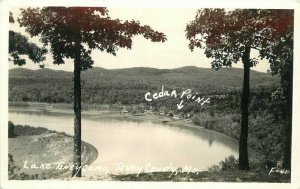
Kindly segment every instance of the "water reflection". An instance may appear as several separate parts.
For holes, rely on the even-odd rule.
[[[128,165],[142,166],[151,165],[160,167],[170,165],[178,167],[190,166],[199,170],[203,170],[212,165],[217,164],[226,157],[233,155],[237,157],[238,147],[237,141],[217,133],[196,127],[189,127],[173,126],[166,124],[159,124],[148,121],[129,121],[125,119],[92,119],[82,118],[82,137],[84,141],[88,142],[97,148],[99,156],[93,164],[95,166],[107,166],[112,172],[116,171],[116,164],[120,163]],[[39,126],[73,135],[73,115],[62,112],[61,113],[43,112],[31,112],[14,110],[10,109],[9,115],[9,119],[16,124],[25,124],[33,126]]]

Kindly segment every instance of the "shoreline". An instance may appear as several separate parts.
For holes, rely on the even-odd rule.
[[[126,119],[130,121],[140,121],[138,122],[146,121],[150,121],[154,123],[164,124],[170,126],[175,126],[183,128],[191,128],[200,130],[204,130],[210,133],[220,135],[235,141],[238,142],[238,140],[232,137],[220,132],[214,130],[203,128],[205,127],[194,124],[191,119],[174,118],[170,118],[170,117],[152,114],[145,114],[147,113],[140,114],[120,113],[120,111],[112,110],[82,110],[82,117],[88,119],[94,120],[102,118],[122,119]],[[18,106],[9,106],[9,111],[16,112],[20,112],[20,111],[29,113],[30,112],[39,113],[43,114],[46,113],[54,115],[73,115],[73,109],[55,108],[45,110],[36,106],[32,107],[30,106],[26,107]],[[36,105],[39,103],[33,103]],[[46,103],[41,103],[44,104]]]
[[[254,170],[250,172],[251,174],[241,171],[235,170],[231,170],[233,171],[217,172],[218,173],[207,171],[195,172],[191,172],[187,174],[183,173],[169,177],[170,173],[166,172],[162,172],[144,173],[137,177],[136,178],[136,174],[128,174],[108,175],[108,177],[95,177],[91,180],[103,180],[128,181],[162,181],[197,182],[207,182],[211,181],[216,182],[222,181],[235,182],[253,182],[257,181],[262,182],[274,182],[274,180],[279,180],[276,182],[289,182],[289,177],[277,175],[269,176],[266,172],[262,171],[258,172]],[[224,136],[228,138],[237,142],[237,140],[222,133],[212,130],[206,129],[200,126],[196,125],[189,119],[173,118],[169,118],[169,117],[151,114],[143,114],[133,115],[128,113],[124,114],[120,113],[120,111],[96,110],[82,110],[82,118],[95,120],[103,118],[121,119],[125,119],[131,121],[136,121],[140,122],[145,121],[150,121],[154,123],[158,123],[173,127],[179,127],[183,129],[187,129],[192,128],[195,133],[195,129],[200,131],[204,130],[208,132]],[[48,113],[52,115],[58,114],[73,115],[73,109],[51,109],[46,112],[36,107],[14,107],[10,106],[8,111],[17,112],[26,112],[28,113],[33,112]],[[64,175],[69,173],[64,173],[60,176],[56,177],[52,177],[52,179],[63,179],[72,180],[74,179]],[[90,180],[90,179],[84,176],[79,180]],[[91,163],[95,160],[91,160],[86,163]],[[75,180],[79,178],[74,178]]]
[[[8,152],[14,161],[9,163],[10,167],[14,167],[9,177],[10,180],[21,180],[44,179],[67,179],[71,177],[72,171],[66,168],[61,167],[73,164],[73,136],[61,132],[49,130],[41,127],[37,127],[20,125],[15,125],[15,132],[14,136],[8,139]],[[98,157],[98,150],[92,145],[82,140],[82,166],[87,165],[91,165]]]
[[[102,119],[113,119],[120,120],[125,119],[129,121],[136,121],[140,122],[149,121],[153,123],[165,125],[172,127],[176,127],[184,129],[193,130],[193,132],[198,132],[205,131],[205,132],[225,137],[230,140],[238,144],[238,139],[232,137],[220,132],[214,130],[203,128],[205,127],[197,125],[190,119],[176,118],[172,118],[156,114],[150,113],[133,114],[129,113],[122,113],[121,111],[113,110],[109,110],[106,108],[103,110],[82,110],[82,118],[93,120]],[[9,111],[16,112],[20,112],[20,111],[28,113],[32,112],[36,113],[56,115],[64,115],[73,116],[73,109],[57,108],[51,108],[51,104],[43,103],[33,103],[33,106],[28,106],[24,107],[20,106],[9,106]],[[262,155],[257,152],[248,146],[250,157],[250,161],[258,162],[262,160]],[[56,105],[59,106],[59,104]]]
[[[107,119],[109,118],[118,120],[123,119],[130,121],[139,121],[137,122],[149,121],[153,123],[167,125],[167,126],[176,127],[187,129],[196,129],[200,131],[203,130],[210,133],[220,135],[236,142],[238,142],[238,140],[223,133],[213,130],[207,129],[201,126],[194,124],[191,119],[174,118],[170,118],[170,117],[152,114],[136,114],[136,115],[128,113],[123,114],[119,111],[111,110],[82,110],[82,118],[93,120],[102,119],[100,118]],[[73,115],[73,109],[54,108],[46,111],[37,107],[27,107],[13,106],[9,106],[9,111],[14,112],[18,112],[29,113],[31,112],[45,114],[45,113],[53,115]]]
[[[86,142],[82,141],[82,146],[87,149],[88,153],[92,154],[94,154],[89,157],[91,158],[86,158],[83,160],[81,165],[82,167],[86,165],[90,165],[98,158],[98,154],[99,154],[97,149],[92,145]],[[69,170],[65,170],[65,171],[53,179],[68,179],[72,178],[72,171]],[[72,137],[71,135],[70,137]]]
[[[175,118],[171,118],[169,117],[151,113],[132,114],[128,113],[121,113],[121,111],[104,109],[105,110],[97,110],[91,109],[93,110],[82,110],[82,118],[93,120],[102,119],[100,118],[107,119],[109,118],[118,120],[123,119],[130,121],[139,121],[137,122],[149,121],[153,123],[161,124],[173,127],[188,129],[195,129],[200,131],[204,131],[209,133],[219,135],[226,138],[238,143],[238,139],[229,136],[224,133],[216,131],[211,129],[207,129],[202,126],[194,124],[191,119]],[[20,106],[9,106],[9,111],[16,112],[20,111],[27,112],[33,112],[42,114],[47,113],[53,115],[73,115],[73,109],[57,108],[47,108],[45,112],[45,107],[50,107],[52,104],[42,103],[34,103],[33,102],[34,106],[28,106],[24,107]],[[256,155],[253,157],[259,157],[255,159],[261,159],[262,155],[257,152],[248,145],[249,152]],[[44,108],[38,106],[43,104]],[[107,105],[102,105],[105,106]]]

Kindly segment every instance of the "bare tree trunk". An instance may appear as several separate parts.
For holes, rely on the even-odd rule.
[[[81,177],[81,80],[80,75],[81,71],[80,58],[80,42],[77,42],[74,63],[74,117],[75,115],[74,122],[74,139],[73,137],[74,142],[74,146],[73,157],[74,155],[73,163],[75,167],[73,170],[72,176]]]
[[[288,66],[288,70],[285,81],[286,82],[286,91],[284,92],[286,96],[286,123],[284,131],[283,151],[283,155],[282,168],[289,170],[291,170],[291,153],[292,127],[292,104],[293,84],[293,61],[291,61]]]
[[[251,48],[250,47],[246,47],[242,59],[244,66],[244,75],[242,100],[241,103],[242,115],[241,130],[239,142],[239,169],[242,170],[249,170],[248,149],[247,141],[248,137],[248,112],[249,102],[250,84],[250,80],[249,82],[250,76],[250,52]]]

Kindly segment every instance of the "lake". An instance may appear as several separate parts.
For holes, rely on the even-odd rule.
[[[147,172],[181,168],[187,171],[202,171],[213,165],[218,163],[231,155],[238,157],[238,142],[235,140],[220,134],[198,127],[189,127],[173,126],[162,123],[155,123],[148,121],[130,121],[126,119],[120,119],[104,118],[92,119],[82,116],[82,140],[92,144],[98,151],[98,159],[90,165],[96,169],[84,172],[83,174],[89,176],[97,173],[94,171],[110,173],[134,173],[142,171]],[[50,130],[54,130],[73,135],[73,115],[65,114],[61,115],[44,112],[9,111],[9,120],[16,124],[30,125],[36,127],[44,127]]]

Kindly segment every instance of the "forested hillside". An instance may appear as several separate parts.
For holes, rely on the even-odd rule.
[[[243,70],[234,68],[225,68],[218,71],[211,69],[192,67],[185,67],[174,69],[134,68],[110,70],[95,67],[93,69],[82,72],[82,102],[85,108],[89,105],[101,104],[110,105],[116,105],[119,110],[124,105],[128,111],[134,114],[142,112],[150,107],[153,112],[159,112],[165,115],[172,115],[176,114],[184,118],[191,118],[195,124],[223,133],[234,138],[238,139],[240,131],[241,114],[240,105],[241,88],[243,79]],[[264,162],[271,162],[275,164],[281,157],[282,151],[282,142],[283,138],[282,133],[282,101],[273,101],[271,97],[273,92],[277,90],[280,85],[280,79],[269,74],[251,71],[251,88],[249,135],[249,145],[256,151],[263,155]],[[30,69],[17,68],[9,71],[9,101],[14,102],[35,102],[58,103],[67,103],[69,108],[72,108],[73,96],[73,85],[72,81],[73,73],[64,71],[57,71],[49,69],[29,70]],[[214,96],[207,105],[201,106],[191,100],[185,100],[183,109],[178,110],[177,105],[181,100],[177,98],[162,98],[148,102],[145,99],[145,93],[150,92],[153,94],[155,92],[160,93],[162,85],[165,90],[175,90],[179,93],[187,89],[191,90],[205,96]]]
[[[221,94],[241,91],[243,73],[243,69],[228,68],[217,71],[208,68],[188,67],[184,67],[176,69],[133,68],[109,70],[96,67],[92,69],[82,72],[82,98],[84,103],[115,104],[137,104],[145,102],[144,98],[145,92],[160,91],[162,84],[166,89],[173,90],[181,90],[189,88],[201,94]],[[72,82],[73,72],[59,71],[48,69],[31,70],[22,68],[17,68],[9,70],[9,101],[29,101],[55,103],[60,103],[65,102],[70,104],[73,100],[73,86]],[[279,79],[269,74],[251,71],[251,87],[253,92],[263,88],[273,88],[279,85]]]

